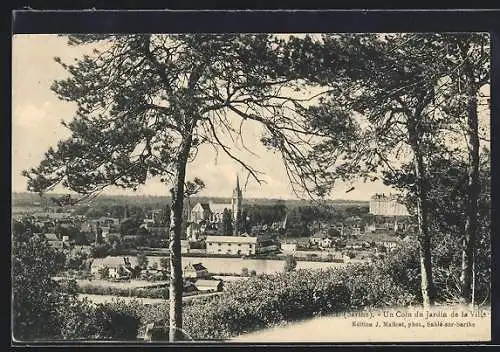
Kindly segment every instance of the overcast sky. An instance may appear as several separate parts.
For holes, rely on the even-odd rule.
[[[67,76],[66,72],[52,59],[57,56],[67,63],[85,53],[89,49],[68,46],[66,38],[53,35],[41,35],[16,35],[13,39],[13,58],[12,77],[13,83],[12,100],[13,104],[12,139],[12,191],[17,192],[26,191],[26,180],[21,174],[22,170],[37,166],[42,159],[44,152],[51,146],[55,146],[59,140],[69,136],[68,132],[60,123],[61,119],[68,120],[72,118],[76,108],[75,104],[60,101],[50,89],[51,83],[56,79],[61,79]],[[208,149],[201,151],[196,161],[188,166],[188,177],[200,177],[208,187],[199,195],[210,196],[230,197],[238,173],[244,184],[246,174],[238,164],[222,153],[216,158],[215,154]],[[244,189],[244,198],[278,198],[287,199],[296,198],[290,186],[279,156],[267,151],[258,142],[250,147],[260,158],[252,157],[252,163],[256,168],[265,173],[264,179],[267,183],[260,185],[251,179]],[[367,200],[375,193],[388,193],[392,190],[379,182],[350,184],[338,183],[331,198],[338,199]],[[135,193],[136,194],[167,195],[167,187],[153,178]],[[134,194],[133,192],[110,187],[105,193],[112,194]],[[260,131],[249,128],[249,137],[259,138]],[[352,186],[356,186],[353,191],[345,193]],[[60,187],[57,191],[64,192]]]

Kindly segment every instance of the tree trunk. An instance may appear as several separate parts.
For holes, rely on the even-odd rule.
[[[469,157],[467,195],[465,215],[465,243],[463,251],[462,298],[465,302],[470,303],[472,298],[472,290],[473,264],[475,259],[476,245],[477,219],[479,190],[479,148],[478,127],[477,104],[477,91],[473,73],[470,63],[466,62],[465,66],[465,70],[467,86],[467,138]]]
[[[169,341],[174,342],[182,339],[182,305],[183,283],[181,253],[181,240],[183,216],[184,198],[184,188],[186,173],[186,168],[191,142],[191,135],[188,135],[181,148],[177,165],[175,184],[172,190],[172,195],[170,235],[169,250],[170,248],[170,273],[169,296]]]
[[[427,180],[425,176],[425,170],[423,158],[423,153],[420,146],[420,133],[416,124],[417,119],[415,117],[410,123],[408,130],[410,143],[414,154],[414,163],[417,192],[417,211],[418,235],[421,279],[421,291],[424,308],[428,308],[434,304],[435,292],[432,273],[431,250],[431,242],[428,223],[428,217],[429,213],[427,197]]]

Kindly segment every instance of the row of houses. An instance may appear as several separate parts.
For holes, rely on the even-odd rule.
[[[398,237],[385,234],[367,234],[359,238],[349,240],[344,249],[366,249],[376,247],[384,247],[388,250],[392,250],[396,248],[402,241],[402,239]]]
[[[73,218],[77,218],[80,216],[74,216],[72,213],[68,212],[36,212],[31,215],[37,220],[60,220]]]
[[[352,221],[343,223],[341,222],[336,224],[320,223],[315,224],[312,228],[313,233],[326,232],[330,233],[335,232],[333,236],[357,236],[368,233],[393,232],[403,231],[409,229],[412,225],[408,218],[400,217],[395,217],[391,220],[380,222],[375,222],[365,223],[358,217],[351,217]]]
[[[91,274],[98,277],[102,268],[108,268],[108,277],[114,279],[131,279],[135,273],[139,279],[156,279],[161,280],[165,279],[166,274],[164,270],[150,268],[138,268],[138,263],[136,257],[115,257],[109,256],[107,257],[94,259],[91,265]],[[189,263],[184,267],[183,272],[185,291],[190,292],[194,291],[207,292],[215,292],[222,291],[223,287],[223,280],[212,279],[210,274],[207,269],[200,263]]]
[[[70,244],[70,241],[69,236],[64,236],[60,239],[55,233],[47,233],[43,235],[47,240],[49,244],[53,247],[58,249],[62,249],[69,248]],[[42,235],[43,234],[40,234],[38,235]]]
[[[46,212],[35,212],[30,215],[34,223],[42,225],[68,224],[69,225],[78,226],[82,232],[96,232],[100,229],[107,233],[113,228],[117,229],[122,222],[127,219],[128,219],[126,211],[123,217],[102,216],[94,219],[89,219],[84,215],[77,215],[70,212],[60,212],[48,211]],[[147,229],[153,229],[157,231],[165,229],[167,227],[160,223],[160,215],[161,209],[153,209],[147,213],[141,226]]]
[[[91,275],[98,276],[101,269],[105,268],[109,268],[108,276],[112,278],[128,278],[132,277],[135,271],[139,270],[138,275],[137,276],[149,274],[153,275],[163,270],[151,267],[143,268],[139,268],[137,259],[136,257],[118,256],[108,256],[104,258],[95,258],[92,262],[90,267]],[[188,263],[183,270],[183,277],[189,279],[205,279],[210,277],[210,274],[207,269],[200,263]]]

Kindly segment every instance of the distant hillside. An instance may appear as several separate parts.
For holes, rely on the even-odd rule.
[[[15,206],[33,206],[35,202],[36,203],[40,203],[41,199],[39,195],[37,194],[25,192],[13,192],[12,195],[12,201],[11,205],[14,207]]]
[[[127,204],[143,206],[147,205],[170,204],[170,197],[163,196],[143,195],[101,195],[88,202],[91,204],[112,205],[117,205]],[[48,203],[48,205],[53,205],[49,198],[53,197],[59,197],[63,195],[52,193],[46,195],[42,198],[37,194],[26,192],[14,192],[12,195],[12,207],[25,207]],[[304,200],[261,198],[249,198],[243,200],[243,204],[251,204],[268,205],[282,203],[289,208],[316,204],[308,200]],[[364,206],[369,206],[369,201],[341,200],[329,200],[325,203],[337,207]],[[230,203],[232,198],[226,197],[191,197],[190,202],[193,205],[199,202]]]

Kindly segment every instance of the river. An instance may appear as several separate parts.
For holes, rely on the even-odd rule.
[[[253,259],[231,258],[201,257],[186,257],[182,256],[182,265],[183,267],[191,263],[202,263],[210,273],[219,274],[240,274],[243,268],[247,268],[249,272],[255,270],[257,274],[272,274],[284,271],[285,260],[265,259]],[[303,261],[297,261],[297,265],[296,269],[324,269],[334,267],[341,267],[346,265],[346,263],[325,262]],[[154,256],[148,256],[149,266],[155,262],[159,264],[160,257]]]

